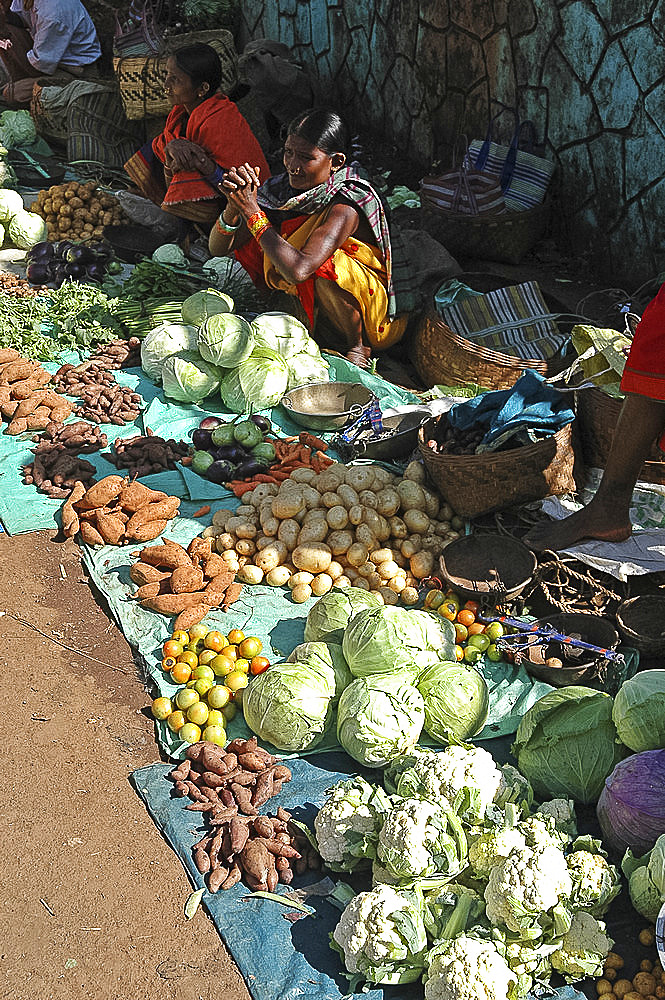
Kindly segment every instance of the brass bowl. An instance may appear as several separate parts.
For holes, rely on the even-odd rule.
[[[288,392],[282,397],[281,404],[293,420],[298,424],[308,429],[323,430],[331,430],[344,427],[350,420],[358,418],[365,407],[377,399],[373,392],[361,383],[323,382],[303,385]]]

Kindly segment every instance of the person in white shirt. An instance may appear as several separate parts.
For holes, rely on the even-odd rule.
[[[28,105],[36,77],[53,77],[55,82],[69,82],[72,78],[95,77],[101,50],[95,26],[80,0],[12,0],[9,10],[4,0],[4,24],[0,24],[0,59],[9,82],[2,90],[3,101],[17,106]]]

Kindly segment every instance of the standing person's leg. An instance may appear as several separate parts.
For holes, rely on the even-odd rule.
[[[565,519],[536,525],[523,540],[534,550],[560,550],[587,539],[596,539],[614,542],[624,541],[631,535],[631,528],[629,512],[632,495],[642,465],[647,458],[653,443],[665,429],[665,401],[629,394],[625,398],[615,430],[606,466],[598,491],[588,505]]]

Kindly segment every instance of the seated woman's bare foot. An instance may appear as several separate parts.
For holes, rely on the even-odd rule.
[[[538,524],[528,532],[522,541],[535,551],[551,550],[556,551],[568,548],[585,540],[599,540],[616,543],[624,541],[630,537],[632,530],[630,522],[622,520],[615,512],[608,512],[595,509],[592,503],[562,520],[554,520]]]
[[[368,368],[371,356],[371,349],[362,345],[352,347],[345,355],[346,359],[355,364],[361,368]]]

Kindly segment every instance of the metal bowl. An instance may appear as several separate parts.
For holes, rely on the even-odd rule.
[[[430,411],[424,408],[414,408],[405,412],[382,417],[382,422],[384,430],[392,433],[377,439],[360,435],[353,443],[353,451],[357,456],[386,461],[402,458],[410,454],[417,445],[418,430],[423,422],[431,415]]]
[[[569,646],[556,640],[544,640],[515,655],[515,662],[523,665],[530,675],[555,687],[588,684],[597,677],[606,664],[602,657],[596,657],[593,652]],[[619,642],[619,635],[607,619],[590,613],[554,613],[537,624],[550,625],[564,635],[577,636],[582,640],[606,649],[616,650]],[[562,660],[562,667],[547,665],[546,660],[554,656]]]
[[[343,427],[349,420],[358,418],[365,407],[377,398],[368,388],[359,383],[323,382],[307,384],[296,388],[282,396],[281,404],[296,423],[308,429],[329,430]]]

